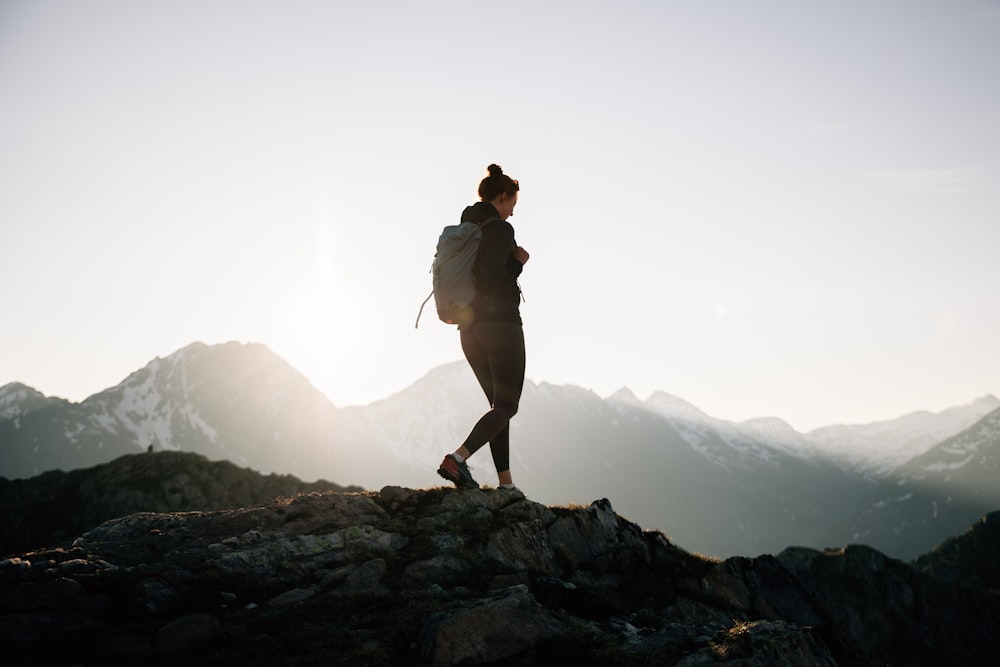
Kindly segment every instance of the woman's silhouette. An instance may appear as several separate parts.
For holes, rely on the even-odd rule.
[[[525,365],[525,345],[519,308],[521,296],[517,280],[529,258],[528,253],[515,242],[513,226],[507,221],[512,215],[518,199],[519,183],[505,174],[497,164],[488,166],[489,175],[481,181],[478,191],[481,200],[463,210],[461,221],[485,224],[475,264],[476,295],[472,303],[474,321],[459,327],[462,349],[490,404],[490,410],[480,418],[460,447],[454,452],[445,456],[437,473],[460,487],[478,487],[465,461],[489,441],[500,488],[514,488],[509,463],[510,420],[517,412],[524,381]]]

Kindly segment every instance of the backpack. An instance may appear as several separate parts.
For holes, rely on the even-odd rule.
[[[476,294],[474,273],[473,272],[479,247],[483,234],[483,228],[496,218],[492,218],[481,223],[467,222],[446,226],[439,237],[431,270],[432,276],[432,290],[421,306],[417,318],[415,328],[419,326],[419,320],[425,305],[433,295],[439,319],[445,323],[461,325],[470,323],[474,316],[471,307],[471,303]]]

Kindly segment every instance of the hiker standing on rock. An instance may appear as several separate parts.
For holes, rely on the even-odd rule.
[[[472,302],[473,322],[459,326],[462,349],[491,407],[477,422],[461,446],[454,452],[445,456],[437,473],[460,488],[479,486],[470,473],[466,460],[489,441],[501,488],[514,488],[509,463],[510,420],[517,413],[525,375],[525,346],[519,306],[521,295],[517,280],[530,256],[514,239],[514,229],[508,221],[518,200],[519,183],[503,173],[500,166],[492,164],[488,168],[489,175],[480,182],[478,190],[480,201],[466,208],[461,215],[461,221],[481,224],[482,236],[473,270],[476,282],[476,294]]]

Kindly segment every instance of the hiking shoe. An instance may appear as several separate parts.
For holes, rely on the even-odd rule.
[[[466,462],[460,462],[455,458],[453,454],[448,454],[444,458],[437,471],[441,477],[453,483],[459,488],[479,488],[479,484],[473,478]]]

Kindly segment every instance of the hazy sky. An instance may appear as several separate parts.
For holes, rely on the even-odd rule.
[[[79,401],[191,342],[261,341],[300,370],[338,406],[364,404],[403,389],[436,365],[461,358],[456,332],[429,313],[414,331],[415,312],[430,289],[429,268],[440,227],[456,221],[491,161],[522,183],[513,223],[531,258],[522,276],[529,379],[587,387],[604,396],[625,385],[641,398],[663,389],[724,420],[779,415],[799,429],[892,418],[917,409],[937,410],[1000,391],[1000,4],[995,0],[572,2],[103,1],[0,0],[0,383],[22,381],[48,394]]]

